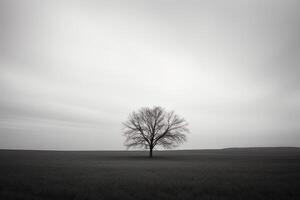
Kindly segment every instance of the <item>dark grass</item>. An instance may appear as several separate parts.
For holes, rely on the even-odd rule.
[[[184,200],[193,199],[294,199],[300,199],[300,148],[248,148],[246,149],[204,150],[182,151],[174,151],[154,152],[155,157],[151,159],[147,158],[147,152],[105,151],[75,151],[71,152],[53,151],[36,151],[0,150],[0,199],[6,200],[13,199],[78,199],[82,200],[93,199],[170,199],[175,200],[180,199]]]

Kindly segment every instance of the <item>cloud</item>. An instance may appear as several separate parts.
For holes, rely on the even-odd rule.
[[[1,1],[0,10],[0,90],[0,135],[1,139],[0,148],[77,149],[122,149],[121,122],[125,120],[129,112],[142,106],[160,105],[168,109],[172,109],[189,120],[191,132],[189,140],[182,148],[207,148],[237,146],[263,146],[285,145],[299,146],[296,139],[299,131],[300,107],[299,69],[300,50],[299,1],[253,1],[249,2],[235,1],[199,1],[173,2],[163,1],[130,1],[125,3],[121,1],[43,1]],[[72,143],[72,138],[76,138],[76,142]]]

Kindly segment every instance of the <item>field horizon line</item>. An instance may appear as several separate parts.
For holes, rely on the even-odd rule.
[[[199,151],[218,150],[246,150],[265,149],[280,149],[282,150],[287,149],[291,149],[300,150],[300,147],[294,146],[247,146],[243,147],[235,147],[215,148],[209,148],[189,149],[159,149],[155,150],[156,152],[173,151],[177,152],[184,151]],[[0,148],[0,151],[43,151],[62,152],[147,152],[150,150],[146,149],[137,150],[139,149],[134,149],[126,150],[128,149],[122,150],[82,150],[68,149],[64,150],[54,149],[31,149],[13,148]]]

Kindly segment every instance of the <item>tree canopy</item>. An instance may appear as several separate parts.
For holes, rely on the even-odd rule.
[[[127,121],[123,123],[124,129],[124,136],[126,137],[125,144],[128,148],[142,148],[149,149],[149,156],[152,157],[152,152],[155,146],[160,146],[168,149],[176,147],[180,144],[186,141],[186,137],[185,133],[189,132],[188,127],[187,129],[188,124],[184,118],[180,117],[172,111],[167,111],[163,108],[158,106],[152,107],[154,108],[144,107],[137,111],[133,111],[128,117]]]

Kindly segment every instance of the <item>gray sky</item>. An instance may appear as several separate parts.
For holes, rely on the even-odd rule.
[[[77,150],[96,150],[125,149],[121,132],[121,124],[130,112],[144,106],[160,105],[186,118],[191,132],[188,136],[188,142],[180,147],[184,149],[213,148],[251,146],[300,146],[300,1],[283,0],[219,1],[212,0],[202,1],[173,1],[169,0],[151,1],[28,1],[0,0],[0,148],[7,148]]]

